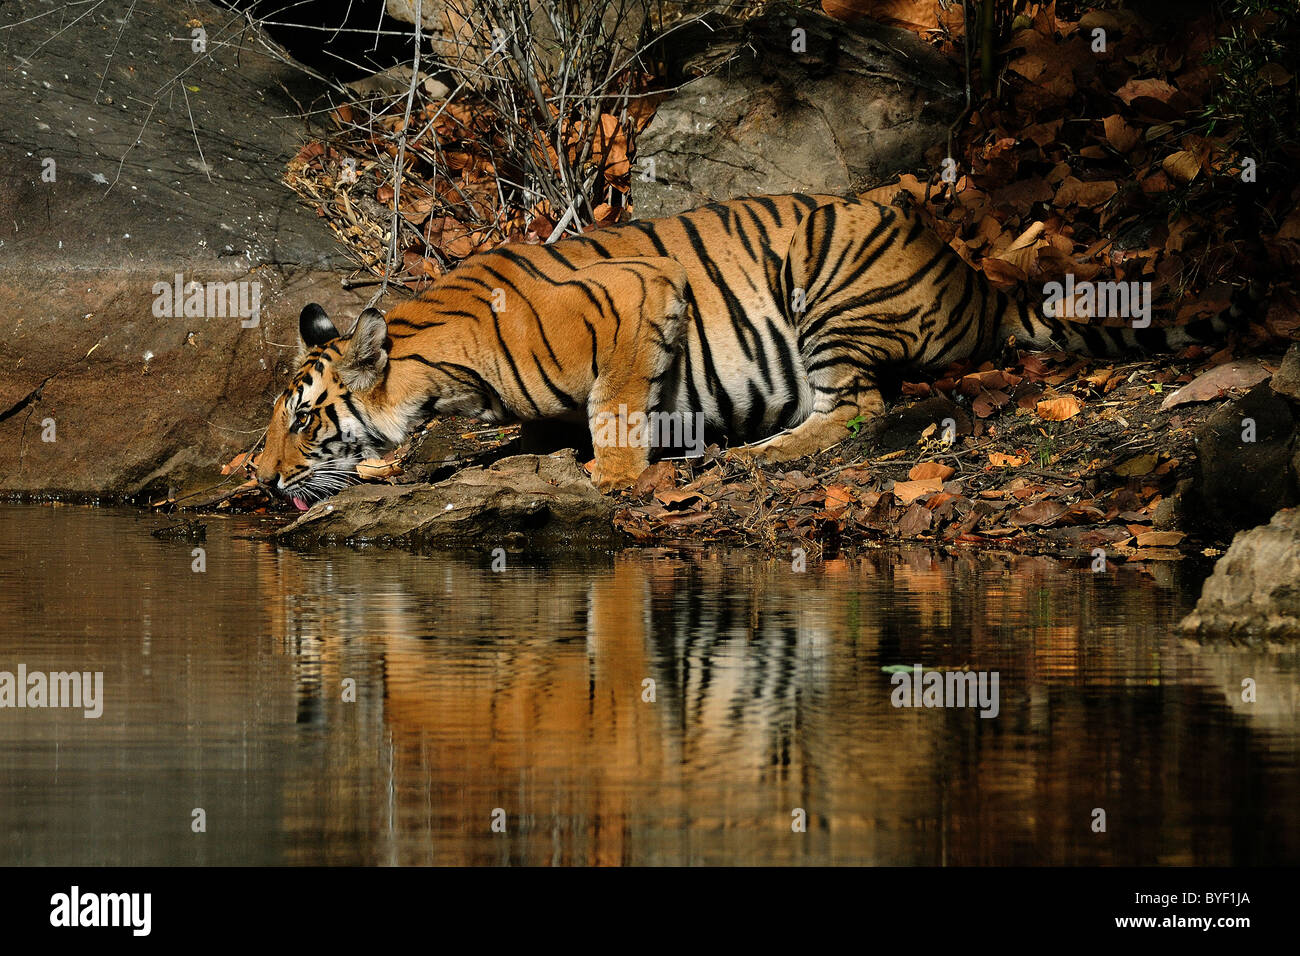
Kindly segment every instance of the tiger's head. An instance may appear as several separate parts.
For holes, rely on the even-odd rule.
[[[257,479],[264,489],[291,501],[300,511],[356,481],[356,465],[364,459],[379,456],[400,442],[404,424],[391,421],[383,385],[389,363],[387,323],[381,311],[365,309],[347,335],[341,335],[323,308],[313,302],[301,312],[299,326],[302,341],[298,369],[286,390],[276,400],[263,448],[255,463]]]

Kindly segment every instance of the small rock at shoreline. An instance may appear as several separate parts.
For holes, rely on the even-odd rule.
[[[1212,575],[1206,582],[1196,608],[1181,622],[1183,630],[1202,636],[1225,637],[1300,638],[1300,509],[1292,508],[1278,511],[1269,523],[1237,534],[1228,550],[1216,564]]]
[[[483,547],[562,548],[568,546],[616,546],[621,540],[612,523],[614,502],[599,493],[571,451],[545,456],[523,455],[502,459],[487,467],[470,467],[437,484],[385,485],[356,485],[314,506],[294,522],[271,536],[296,547],[340,543],[368,543],[404,546],[473,545]]]

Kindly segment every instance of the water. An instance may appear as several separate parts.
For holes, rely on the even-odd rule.
[[[0,709],[0,864],[671,864],[694,863],[787,864],[1244,864],[1300,861],[1297,649],[1186,643],[1175,628],[1196,597],[1197,575],[1173,565],[1098,574],[1041,558],[939,557],[913,549],[791,571],[789,564],[749,555],[644,551],[489,568],[489,554],[423,556],[373,549],[299,553],[240,536],[260,527],[250,519],[209,519],[206,542],[156,540],[148,532],[169,522],[133,512],[64,506],[0,505],[0,671],[103,671],[103,716],[53,709]],[[895,709],[887,665],[998,671],[999,716],[985,719],[972,709]],[[1242,678],[1258,682],[1257,703],[1241,702]],[[192,571],[194,547],[205,549],[206,571]],[[1091,829],[1096,808],[1106,811],[1106,832]],[[806,813],[807,833],[792,832],[796,810]],[[195,809],[204,811],[207,832],[192,832]],[[491,830],[499,808],[506,832]]]

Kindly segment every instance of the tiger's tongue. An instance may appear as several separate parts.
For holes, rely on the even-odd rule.
[[[300,511],[306,511],[309,507],[307,503],[302,499],[295,497],[291,498],[292,504]]]

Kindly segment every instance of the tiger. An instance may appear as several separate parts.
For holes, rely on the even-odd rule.
[[[255,472],[263,487],[303,510],[349,483],[359,462],[387,453],[433,416],[457,413],[496,424],[564,422],[586,426],[593,438],[592,480],[603,492],[630,485],[665,451],[646,442],[598,440],[597,428],[650,413],[693,417],[732,454],[754,461],[782,462],[817,453],[845,439],[849,422],[880,422],[885,411],[880,376],[898,368],[935,372],[960,359],[986,360],[1012,339],[1018,346],[1108,355],[1134,348],[1167,349],[1207,338],[1221,327],[1207,321],[1169,329],[1092,326],[1043,315],[1020,298],[993,287],[910,208],[838,196],[793,194],[719,201],[672,217],[625,222],[547,244],[508,244],[472,256],[417,295],[387,312],[366,308],[343,335],[322,307],[309,303],[299,316],[300,366],[275,404]]]

